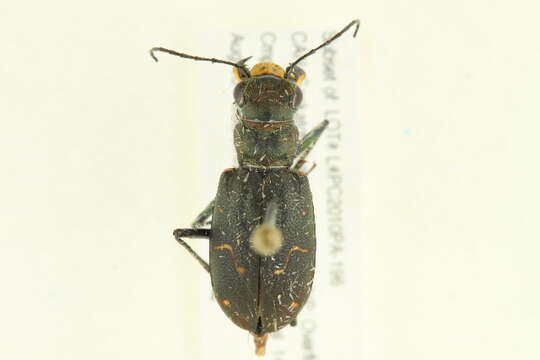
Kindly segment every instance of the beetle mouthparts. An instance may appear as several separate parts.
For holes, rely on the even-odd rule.
[[[255,352],[257,356],[265,356],[266,344],[268,338],[268,334],[263,334],[265,335],[260,336],[253,334],[256,348]]]

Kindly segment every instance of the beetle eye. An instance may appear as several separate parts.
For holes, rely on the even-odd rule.
[[[234,100],[237,105],[240,106],[244,104],[244,97],[243,95],[245,86],[246,86],[245,82],[239,82],[235,87],[233,94]]]
[[[294,105],[293,103],[294,108],[298,108],[302,101],[303,97],[303,95],[301,90],[298,86],[295,90]]]

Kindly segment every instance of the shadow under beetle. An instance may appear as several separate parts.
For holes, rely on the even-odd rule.
[[[238,82],[234,90],[234,99],[238,121],[234,129],[234,143],[238,160],[238,167],[225,170],[221,176],[216,196],[192,224],[192,228],[174,230],[174,237],[210,274],[215,297],[225,314],[238,326],[250,332],[254,337],[257,355],[264,355],[268,334],[289,325],[294,326],[299,313],[309,297],[314,277],[316,244],[313,204],[307,175],[315,166],[307,166],[306,158],[327,126],[326,119],[300,139],[293,117],[302,100],[300,85],[306,75],[296,64],[338,38],[355,24],[354,37],[358,31],[359,21],[354,20],[328,40],[297,59],[285,69],[276,64],[265,62],[256,64],[250,71],[245,64],[249,57],[236,63],[218,59],[194,56],[159,47],[150,49],[151,57],[157,61],[155,52],[163,52],[190,59],[231,65]],[[206,238],[210,240],[208,265],[182,238]]]

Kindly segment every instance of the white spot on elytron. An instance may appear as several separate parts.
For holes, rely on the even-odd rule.
[[[281,231],[277,227],[267,224],[263,223],[255,228],[250,238],[251,245],[254,250],[259,254],[265,256],[273,255],[282,247],[283,241],[283,236]]]

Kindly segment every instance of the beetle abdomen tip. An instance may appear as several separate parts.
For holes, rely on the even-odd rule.
[[[268,334],[263,334],[265,335],[260,336],[253,334],[256,348],[255,352],[257,356],[264,356],[266,351],[266,344],[268,336]]]

